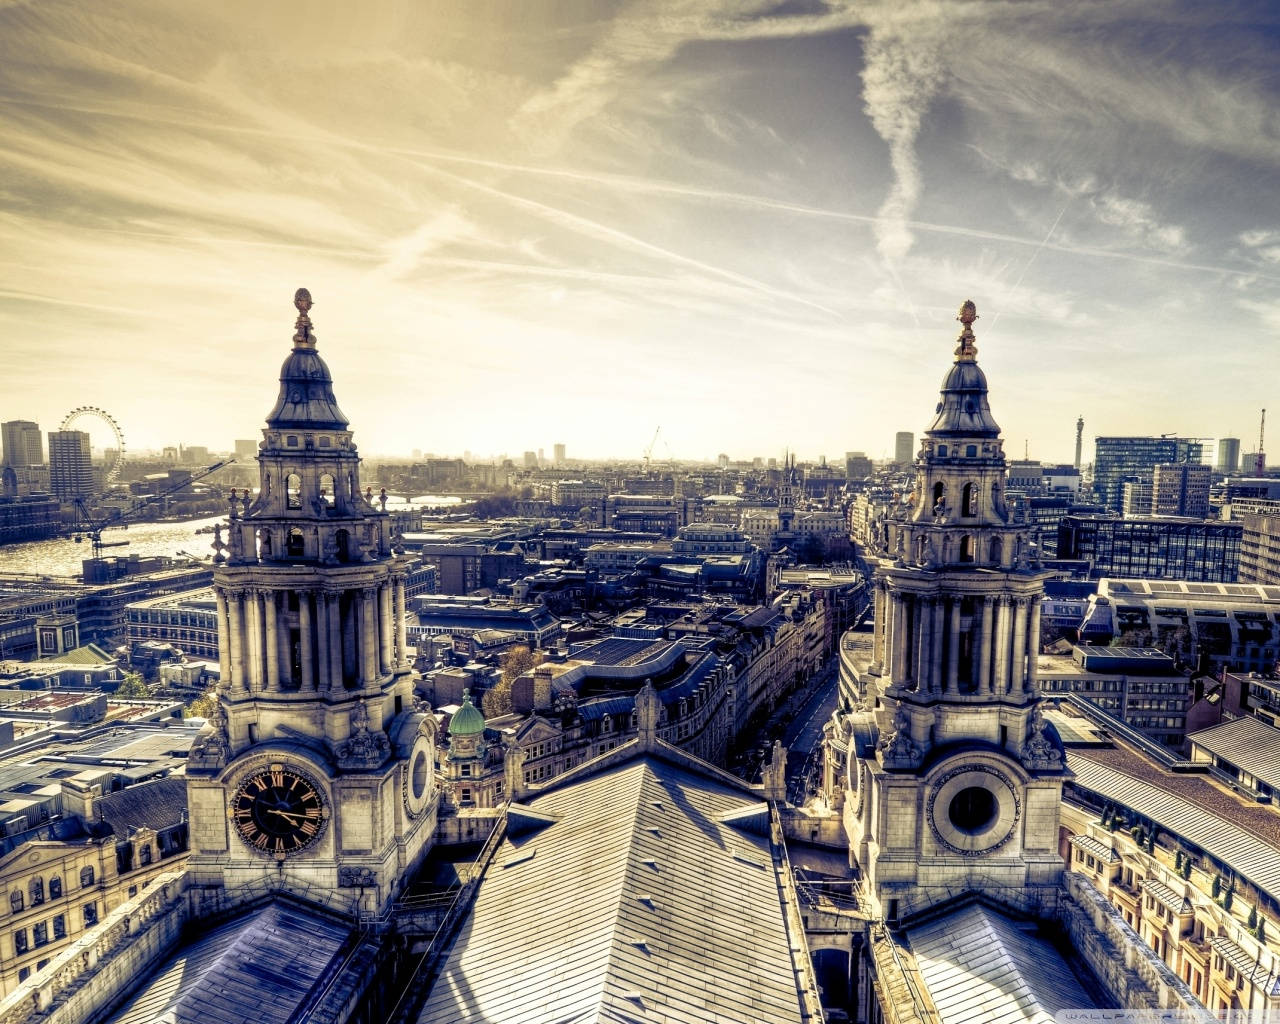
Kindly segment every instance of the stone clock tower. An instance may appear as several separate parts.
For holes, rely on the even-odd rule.
[[[256,498],[231,491],[227,539],[215,534],[215,577],[221,669],[218,712],[193,746],[188,763],[192,882],[219,889],[224,904],[280,888],[351,913],[380,912],[425,853],[436,828],[435,723],[427,708],[416,705],[404,627],[406,570],[388,514],[360,490],[358,454],[311,329],[309,292],[299,289],[293,347],[281,368],[279,397],[268,416],[258,456],[260,484]]]
[[[1030,567],[1027,528],[1012,522],[1004,497],[1005,461],[999,429],[989,409],[986,379],[976,360],[974,303],[966,301],[958,317],[963,325],[953,365],[942,382],[941,397],[917,458],[914,500],[904,519],[884,525],[880,563],[874,577],[875,620],[873,643],[844,698],[855,709],[835,725],[848,753],[844,811],[852,858],[860,865],[880,915],[897,919],[969,890],[985,890],[1003,902],[1031,911],[1043,908],[1057,892],[1063,863],[1058,854],[1058,812],[1065,769],[1061,741],[1041,716],[1035,675],[1044,573]]]

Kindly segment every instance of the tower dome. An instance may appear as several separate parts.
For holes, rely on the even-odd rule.
[[[483,713],[472,703],[469,689],[464,691],[462,705],[451,719],[447,731],[448,736],[452,739],[460,737],[472,737],[482,735],[486,727]]]
[[[299,311],[294,338],[294,347],[282,365],[280,376],[280,390],[277,402],[267,417],[268,428],[276,429],[310,429],[345,430],[349,422],[338,406],[329,369],[316,350],[309,313],[312,303],[309,291],[301,287],[295,294],[294,305]]]

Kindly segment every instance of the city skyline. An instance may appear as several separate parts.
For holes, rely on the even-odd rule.
[[[523,5],[518,12],[239,4],[179,12],[139,0],[107,5],[60,3],[0,7],[0,194],[1,326],[9,371],[0,387],[0,420],[35,419],[47,435],[73,405],[111,408],[134,450],[183,443],[221,449],[254,430],[265,414],[256,384],[290,344],[293,288],[312,289],[317,338],[364,454],[422,450],[522,453],[533,430],[582,459],[639,457],[661,424],[656,456],[708,460],[716,457],[890,455],[896,430],[923,431],[914,416],[965,297],[978,303],[978,358],[996,382],[991,400],[1012,456],[1071,462],[1078,414],[1087,436],[1172,433],[1256,442],[1259,408],[1280,405],[1268,360],[1280,325],[1280,214],[1280,141],[1277,18],[1265,5],[1036,4],[783,4]]]

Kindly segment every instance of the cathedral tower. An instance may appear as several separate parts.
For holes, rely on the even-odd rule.
[[[293,346],[281,369],[279,398],[268,416],[258,456],[260,482],[257,496],[230,494],[227,540],[215,533],[215,578],[221,670],[218,713],[193,746],[188,764],[192,877],[203,885],[251,895],[262,888],[287,889],[351,912],[378,912],[427,850],[435,827],[435,725],[428,709],[416,707],[404,626],[406,569],[385,505],[359,490],[359,459],[346,418],[338,407],[328,367],[317,352],[309,314],[311,295],[300,288]]]
[[[874,577],[875,622],[870,662],[861,666],[852,699],[858,706],[846,723],[850,742],[845,813],[852,855],[861,866],[881,913],[893,919],[970,889],[982,889],[1013,905],[1036,910],[1055,893],[1063,863],[1057,854],[1058,808],[1065,770],[1060,741],[1041,716],[1035,675],[1044,574],[1030,567],[1027,529],[1012,521],[1004,499],[1005,461],[999,429],[989,409],[986,379],[976,360],[974,303],[966,301],[958,317],[964,327],[936,409],[917,458],[914,500],[904,519],[886,524],[886,549]]]

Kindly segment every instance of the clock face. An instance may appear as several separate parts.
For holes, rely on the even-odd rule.
[[[236,831],[245,843],[259,852],[282,859],[307,847],[322,833],[330,814],[313,782],[300,772],[280,764],[273,765],[249,775],[237,789],[229,811]]]

